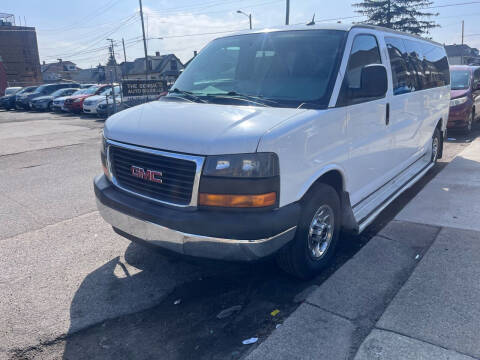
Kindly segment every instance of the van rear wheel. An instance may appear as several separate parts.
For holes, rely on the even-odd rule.
[[[440,132],[438,128],[435,128],[434,133],[432,137],[432,141],[431,158],[431,162],[435,164],[437,162],[440,151],[441,141],[441,136]]]
[[[283,270],[295,276],[303,279],[307,279],[316,275],[330,263],[334,255],[338,241],[340,229],[340,202],[339,197],[334,188],[329,185],[320,183],[310,190],[305,197],[306,200],[303,206],[302,213],[297,229],[295,237],[292,242],[282,249],[277,256],[277,263]]]

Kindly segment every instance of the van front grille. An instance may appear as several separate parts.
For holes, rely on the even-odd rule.
[[[139,151],[111,145],[109,147],[109,158],[111,165],[112,174],[115,178],[118,185],[124,189],[155,200],[181,205],[188,205],[191,201],[196,172],[196,162],[188,160],[164,156],[148,152]]]

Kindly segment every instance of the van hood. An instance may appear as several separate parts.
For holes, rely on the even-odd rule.
[[[467,95],[469,93],[469,89],[461,89],[457,90],[451,90],[451,99],[453,99],[461,97]]]
[[[121,142],[163,150],[202,155],[241,153],[251,153],[256,151],[261,136],[270,129],[281,122],[309,110],[288,108],[259,107],[176,102],[155,101],[122,111],[110,117],[105,123],[104,132],[106,138]]]

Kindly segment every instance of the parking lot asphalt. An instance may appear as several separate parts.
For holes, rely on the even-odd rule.
[[[170,255],[132,243],[115,234],[99,216],[96,210],[92,186],[92,178],[102,171],[99,156],[100,136],[103,122],[95,118],[32,112],[0,112],[0,256],[2,263],[0,274],[0,358],[97,359],[161,358],[166,359],[224,359],[241,357],[249,348],[241,340],[252,337],[263,339],[298,306],[297,295],[322,283],[364,245],[407,204],[409,200],[475,137],[479,135],[479,129],[468,137],[452,133],[445,147],[444,158],[427,176],[388,207],[382,215],[359,237],[344,236],[336,259],[331,268],[312,281],[301,282],[282,273],[271,260],[253,264],[225,263],[195,260]],[[224,319],[216,319],[221,310],[239,304],[242,310]],[[277,309],[281,311],[273,317],[270,313]]]

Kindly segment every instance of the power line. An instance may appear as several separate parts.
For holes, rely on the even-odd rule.
[[[97,36],[90,44],[82,49],[79,50],[71,53],[66,53],[53,55],[46,58],[68,57],[72,57],[78,54],[82,54],[86,51],[95,51],[92,47],[96,45],[102,41],[107,37],[111,36],[112,35],[121,28],[126,25],[133,20],[136,15],[136,13],[135,13],[121,23],[115,28]],[[106,48],[102,46],[102,47],[98,49],[104,49]]]
[[[452,4],[438,5],[425,7],[419,8],[422,9],[431,9],[448,7],[457,6],[467,5],[476,4],[480,4],[480,1],[473,1],[469,2],[457,3]]]

